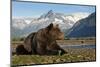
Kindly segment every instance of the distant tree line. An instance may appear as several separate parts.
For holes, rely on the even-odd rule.
[[[24,41],[25,37],[15,37],[10,39],[13,41]]]

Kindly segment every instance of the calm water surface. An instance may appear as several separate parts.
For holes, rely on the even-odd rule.
[[[59,45],[63,48],[96,48],[96,45],[92,44],[88,45]]]

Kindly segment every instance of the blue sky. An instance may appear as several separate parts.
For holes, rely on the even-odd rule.
[[[19,2],[13,1],[12,4],[12,16],[15,17],[38,17],[43,14],[49,11],[49,10],[53,10],[54,12],[68,14],[78,12],[84,12],[91,13],[95,12],[95,7],[93,6],[87,6],[75,5],[71,5],[65,4],[67,5],[61,4],[52,4],[40,3],[26,2]]]

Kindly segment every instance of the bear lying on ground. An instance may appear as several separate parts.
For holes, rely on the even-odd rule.
[[[32,54],[47,55],[55,55],[59,53],[60,50],[62,55],[64,53],[66,52],[57,44],[56,40],[64,39],[64,33],[61,32],[59,28],[59,25],[57,24],[53,25],[55,24],[52,23],[45,28],[41,29],[38,31],[34,33],[32,33],[27,37],[26,38],[24,41],[24,44],[23,45],[19,45],[16,50],[17,55],[18,54],[22,53],[23,55],[23,53],[28,54]],[[21,49],[22,47],[22,51]]]

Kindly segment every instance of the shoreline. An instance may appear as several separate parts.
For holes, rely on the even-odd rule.
[[[23,65],[27,64],[25,65],[30,64],[34,64],[32,65],[41,64],[47,64],[62,63],[69,63],[84,62],[89,62],[96,61],[96,45],[96,41],[94,40],[60,40],[58,41],[57,39],[58,46],[60,43],[60,46],[64,46],[62,47],[65,51],[69,52],[65,54],[60,56],[58,55],[51,55],[53,56],[45,55],[42,56],[38,55],[17,55],[15,54],[11,56],[12,61],[11,61],[13,65]],[[17,45],[21,44],[24,42],[22,41],[15,41],[11,42],[11,50],[12,48],[11,52],[14,52]],[[84,48],[84,46],[90,46],[89,48]],[[76,48],[78,46],[82,46],[82,48]],[[95,48],[90,48],[91,46],[94,46],[95,46]],[[69,48],[64,47],[67,46]],[[71,48],[74,46],[75,48]]]
[[[57,40],[57,43],[60,45],[80,45],[78,44],[83,45],[91,45],[89,44],[93,45],[91,44],[96,44],[96,40],[95,39],[91,40],[86,40],[82,39],[84,40],[80,39],[82,40]]]

